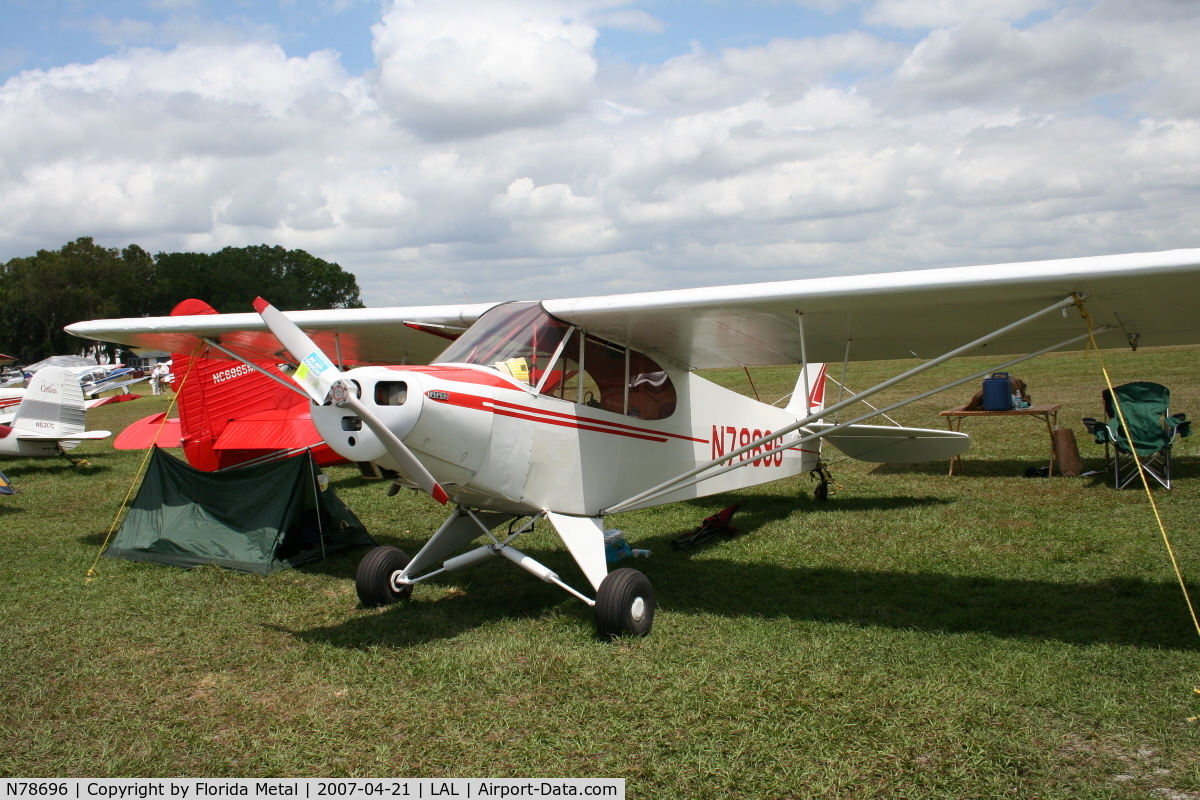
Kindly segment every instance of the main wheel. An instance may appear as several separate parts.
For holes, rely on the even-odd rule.
[[[410,559],[404,551],[392,546],[379,546],[370,550],[359,563],[356,574],[356,590],[359,598],[363,605],[368,608],[392,604],[409,597],[412,591],[412,586],[402,586],[398,592],[392,586],[392,576],[408,565]]]
[[[608,574],[599,586],[595,606],[596,622],[599,633],[606,637],[625,635],[644,636],[650,631],[656,606],[652,584],[645,575],[635,569],[619,568]]]

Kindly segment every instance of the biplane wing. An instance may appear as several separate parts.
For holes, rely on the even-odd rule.
[[[596,334],[669,359],[686,369],[797,363],[802,360],[801,323],[809,362],[933,357],[972,338],[975,333],[992,331],[1047,304],[1078,294],[1096,324],[1115,326],[1129,343],[1151,346],[1200,342],[1200,318],[1195,305],[1200,278],[1200,248],[1160,252],[969,267],[947,268],[543,301],[544,308],[554,316]],[[469,326],[494,304],[286,312],[330,357],[351,364],[390,363],[424,364],[435,358],[456,333]],[[281,348],[257,314],[228,314],[91,321],[67,326],[77,336],[175,352],[190,352],[206,337],[248,358],[280,358]],[[991,354],[1028,353],[1081,331],[1078,310],[1045,316],[986,346]]]

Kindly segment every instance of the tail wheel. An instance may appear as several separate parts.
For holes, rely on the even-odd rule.
[[[369,551],[360,562],[356,574],[356,590],[359,598],[363,605],[369,608],[392,604],[409,597],[412,591],[412,586],[402,586],[398,592],[392,585],[392,576],[407,566],[410,559],[404,551],[392,546],[380,546]]]
[[[648,634],[652,626],[656,604],[652,584],[645,575],[635,569],[621,568],[608,574],[599,586],[595,607],[597,629],[602,636],[613,637],[624,635],[641,636]]]

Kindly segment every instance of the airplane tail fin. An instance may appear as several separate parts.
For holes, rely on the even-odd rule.
[[[172,360],[173,386],[176,390],[182,445],[189,464],[201,470],[212,471],[244,462],[245,452],[215,447],[231,421],[261,412],[283,411],[299,404],[307,407],[307,400],[277,381],[243,364],[224,357],[214,358],[203,352],[197,355],[174,353]],[[173,316],[217,313],[210,305],[199,300],[184,300],[172,312]],[[255,364],[283,380],[285,385],[291,382],[274,363],[263,361]]]
[[[800,373],[790,401],[785,409],[800,418],[821,412],[825,405],[825,395],[827,364],[820,362],[808,363]],[[806,401],[806,387],[807,389],[807,404]]]
[[[85,432],[85,400],[79,380],[68,369],[61,367],[44,367],[34,374],[16,411],[10,426],[19,433],[35,434],[36,438],[67,439]]]

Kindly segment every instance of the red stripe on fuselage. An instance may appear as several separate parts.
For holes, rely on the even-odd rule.
[[[484,411],[489,411],[495,414],[553,425],[659,442],[675,439],[707,444],[707,440],[623,424],[541,409],[535,409],[504,401],[457,392],[446,392],[446,399],[430,398],[436,402]]]
[[[426,366],[388,366],[388,370],[405,371],[434,376],[449,381],[485,385],[507,389],[511,391],[521,391],[498,374],[491,374],[487,371],[456,367]]]

